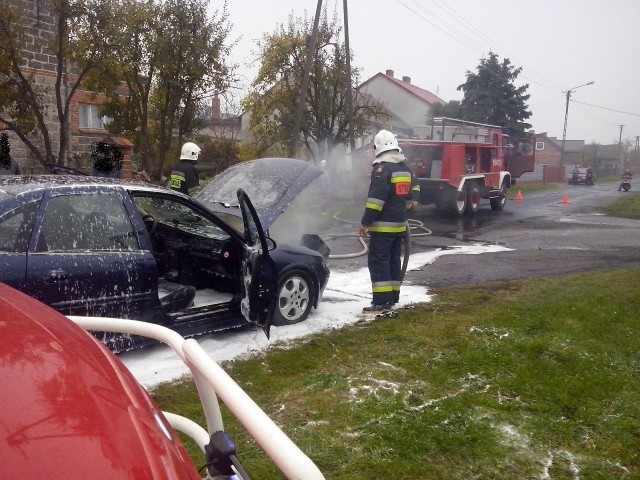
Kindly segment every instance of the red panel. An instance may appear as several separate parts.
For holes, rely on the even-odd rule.
[[[445,179],[449,179],[449,183],[455,186],[459,185],[461,176],[465,173],[465,145],[461,144],[445,144],[443,150],[443,154],[442,171],[441,178]]]
[[[89,334],[60,314],[31,298],[0,283],[0,334],[4,342],[0,354],[0,376],[4,382],[0,394],[2,437],[0,441],[0,463],[7,478],[32,478],[35,471],[52,478],[76,479],[99,478],[136,479],[200,479],[178,439],[170,440],[160,429],[153,414],[160,410],[120,361]]]

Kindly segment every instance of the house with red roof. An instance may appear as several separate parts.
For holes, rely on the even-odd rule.
[[[405,137],[421,136],[426,130],[428,122],[432,117],[433,106],[437,104],[446,105],[445,101],[429,91],[411,83],[411,78],[407,76],[396,78],[393,70],[386,70],[385,73],[378,73],[361,84],[358,88],[362,93],[370,96],[379,102],[384,104],[388,112],[389,116],[383,124],[372,124],[373,133],[381,128],[389,129],[398,136]]]

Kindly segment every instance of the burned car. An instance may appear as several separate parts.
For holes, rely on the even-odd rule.
[[[328,280],[327,253],[319,239],[305,242],[318,250],[302,245],[279,245],[265,236],[261,222],[247,195],[241,190],[236,193],[236,215],[217,214],[205,204],[174,191],[146,183],[82,176],[0,176],[0,280],[65,314],[136,319],[166,326],[188,336],[256,323],[263,327],[268,336],[270,326],[294,323],[304,320],[318,303]],[[131,338],[104,338],[115,351],[131,348]]]

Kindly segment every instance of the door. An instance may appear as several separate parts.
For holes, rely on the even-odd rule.
[[[273,260],[269,256],[266,238],[256,211],[247,195],[242,189],[238,189],[237,194],[244,225],[244,249],[241,269],[242,275],[242,291],[241,310],[243,315],[248,321],[256,323],[262,327],[268,339],[270,327],[277,298],[277,274]]]
[[[140,247],[140,242],[123,203],[123,193],[116,189],[103,189],[99,191],[94,187],[47,194],[43,201],[45,209],[41,224],[36,229],[37,240],[30,242],[33,249],[27,256],[26,281],[31,295],[65,314],[132,318],[148,321],[154,320],[154,307],[157,303],[156,264],[151,252]]]
[[[25,276],[29,244],[34,226],[39,205],[38,200],[18,207],[0,217],[0,281],[28,294],[32,294],[25,282]]]
[[[507,157],[506,168],[514,178],[518,178],[524,173],[529,172],[533,172],[535,167],[535,137],[522,137],[517,139],[515,151]]]

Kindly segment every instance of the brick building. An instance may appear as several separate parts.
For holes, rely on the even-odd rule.
[[[54,12],[49,8],[50,4],[47,0],[5,0],[14,7],[25,20],[26,26],[24,30],[25,40],[23,51],[24,64],[21,68],[25,74],[34,73],[33,87],[41,97],[42,109],[49,134],[54,155],[57,155],[60,143],[60,124],[57,114],[56,97],[57,59],[48,42],[55,36],[56,20]],[[105,97],[86,90],[78,89],[71,98],[67,129],[69,144],[67,159],[58,159],[58,163],[88,172],[91,166],[91,152],[93,144],[104,141],[117,145],[124,155],[123,176],[129,179],[132,175],[132,158],[133,144],[126,139],[109,135],[104,127],[105,118],[101,118],[98,111],[98,106],[105,101]],[[25,173],[40,173],[46,170],[13,131],[7,131],[11,145],[11,155]],[[62,95],[66,97],[75,79],[72,66],[67,74],[62,74]],[[44,153],[44,142],[39,134],[29,139]],[[7,127],[0,122],[0,130]]]

